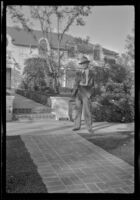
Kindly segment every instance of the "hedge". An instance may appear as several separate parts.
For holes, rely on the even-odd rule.
[[[51,93],[48,89],[48,94],[47,92],[43,93],[38,92],[29,90],[23,90],[17,89],[16,92],[18,94],[25,97],[35,101],[36,102],[37,102],[44,105],[49,106],[50,106],[51,102],[50,104],[50,98],[48,97],[53,96],[66,96],[71,97],[71,96],[73,89],[70,88],[60,87],[59,92],[60,90],[59,94],[53,93],[53,92]]]
[[[48,106],[50,106],[50,97],[49,99],[50,95],[49,94],[47,95],[42,94],[38,92],[27,90],[21,90],[17,89],[16,92],[18,94],[25,97],[35,101],[41,104]]]

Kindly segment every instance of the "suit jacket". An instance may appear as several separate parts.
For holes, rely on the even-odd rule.
[[[75,81],[73,95],[75,98],[77,94],[78,95],[85,97],[83,96],[86,96],[91,97],[94,93],[94,76],[93,71],[89,69],[87,84],[86,86],[82,86],[81,87],[80,82],[82,79],[82,72],[80,71],[78,71],[76,72]]]

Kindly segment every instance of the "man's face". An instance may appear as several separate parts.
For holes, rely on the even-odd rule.
[[[89,64],[88,62],[82,64],[81,65],[83,69],[87,69]]]

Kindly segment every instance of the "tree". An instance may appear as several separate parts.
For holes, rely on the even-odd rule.
[[[118,59],[118,64],[119,62],[122,66],[123,65],[130,70],[134,71],[134,59],[135,55],[134,50],[134,30],[133,28],[132,34],[128,34],[126,38],[126,42],[125,47],[126,52],[121,54],[121,55]]]
[[[52,83],[52,77],[50,72],[49,67],[47,64],[46,59],[38,57],[33,57],[35,58],[29,58],[25,60],[25,67],[23,72],[24,78],[22,83],[21,84],[22,88],[34,91],[38,91],[45,92],[48,88],[52,88],[55,86],[51,85]]]
[[[118,63],[124,66],[127,70],[128,77],[128,81],[127,81],[129,85],[131,82],[131,94],[134,98],[134,69],[135,59],[134,61],[135,57],[135,53],[134,50],[135,52],[134,45],[134,28],[132,32],[132,33],[127,35],[126,39],[126,43],[125,46],[126,52],[121,55],[118,59]]]
[[[75,61],[71,61],[67,63],[66,68],[66,73],[67,79],[73,81],[74,80],[77,68],[78,68],[77,63],[73,62]]]
[[[84,54],[93,54],[93,47],[89,45],[89,37],[88,35],[86,39],[79,38],[81,37],[75,38],[75,40],[74,40],[77,47],[77,51]]]
[[[95,85],[95,94],[93,100],[98,103],[96,104],[93,103],[93,114],[95,119],[101,121],[103,120],[115,122],[132,122],[134,119],[134,99],[132,95],[131,96],[131,91],[133,80],[131,75],[131,71],[127,69],[124,65],[116,64],[110,64],[110,66],[107,70],[103,68],[105,67],[99,68],[94,68],[95,80],[97,87]]]
[[[130,36],[130,34],[127,35],[125,49],[126,47],[126,54],[128,55],[129,59],[134,60],[134,29],[133,32]]]
[[[91,37],[87,36],[85,42],[88,44],[90,40],[90,38]]]
[[[57,25],[58,47],[58,71],[60,70],[61,60],[63,54],[60,54],[60,49],[61,45],[64,35],[70,28],[73,24],[75,22],[77,23],[76,24],[81,26],[85,24],[83,18],[87,16],[91,13],[91,9],[90,6],[30,6],[30,10],[31,18],[32,19],[39,21],[43,36],[47,38],[51,45],[53,24],[52,21],[52,17],[56,17],[57,21]],[[32,33],[32,29],[30,27],[30,21],[21,10],[22,6],[9,6],[8,8],[13,20],[19,21],[22,25],[25,30]],[[52,71],[58,79],[58,74],[50,63],[50,61],[47,56],[48,64],[49,64]],[[50,52],[51,60],[54,53]],[[62,27],[60,32],[60,27],[64,26]]]

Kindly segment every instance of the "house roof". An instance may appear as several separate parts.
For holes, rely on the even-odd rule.
[[[31,33],[19,28],[13,27],[7,27],[7,34],[9,34],[12,38],[12,43],[15,45],[24,46],[28,46],[37,47],[39,39],[43,37],[43,35],[41,31],[37,30],[33,30],[33,32]],[[72,43],[76,42],[74,40],[75,38],[70,35],[65,34],[63,37],[60,47],[61,50],[66,50],[66,43],[68,42]],[[52,33],[52,36],[50,33],[48,36],[50,41],[50,37],[51,39],[50,45],[52,47],[50,48],[57,49],[58,44],[57,43],[57,33]],[[105,48],[103,48],[103,53],[106,54],[117,55],[119,54],[115,52],[107,49]],[[89,44],[90,49],[93,45],[94,44]]]
[[[33,32],[28,32],[22,29],[11,27],[7,27],[7,33],[12,37],[12,41],[14,45],[27,46],[37,47],[38,45],[38,43],[39,39],[43,37],[43,36],[42,32],[37,30],[33,30]],[[74,38],[72,36],[65,34],[61,43],[60,49],[66,49],[65,44],[66,46],[66,42],[73,42],[74,40]],[[50,46],[55,49],[58,45],[57,44],[57,33],[52,33],[52,35],[49,34],[48,38],[52,40],[51,41]]]
[[[106,55],[111,55],[109,54],[116,56],[119,54],[115,52],[107,49],[105,48],[103,48],[103,53]]]

